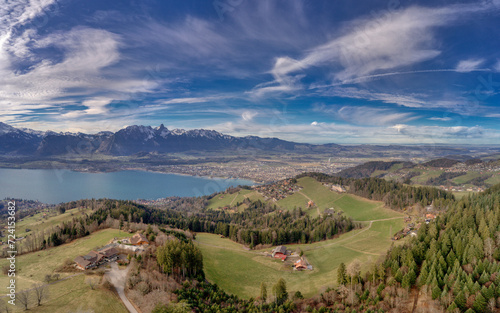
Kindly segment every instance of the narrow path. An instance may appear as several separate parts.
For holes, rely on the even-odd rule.
[[[405,217],[393,217],[393,218],[377,219],[377,220],[361,221],[353,221],[356,222],[372,222],[385,221],[398,219],[402,219]]]
[[[325,245],[321,245],[314,247],[312,247],[308,249],[305,248],[302,250],[306,251],[320,249],[330,246],[338,244],[351,239],[365,232],[371,228],[372,224],[371,220],[370,223],[368,227],[366,228],[364,228],[360,231],[353,235],[338,241],[330,243]]]
[[[365,254],[377,256],[385,255],[385,253],[380,253],[380,254],[368,252],[360,250],[344,245],[341,246],[343,247],[353,251]]]
[[[315,202],[312,199],[301,191],[298,191],[296,192],[300,194],[309,200],[310,201]],[[318,216],[321,216],[321,213],[318,206],[315,204],[317,210]]]
[[[109,280],[114,286],[119,296],[129,312],[134,313],[139,313],[137,310],[128,299],[125,294],[124,289],[126,281],[126,276],[129,270],[129,266],[124,270],[120,270],[115,261],[111,265],[111,271],[105,274],[109,279]]]
[[[417,288],[415,291],[415,297],[413,306],[412,313],[415,313],[417,307],[419,295],[419,291]]]
[[[237,197],[238,197],[239,193],[240,192],[237,192],[232,200],[229,205],[230,208]]]
[[[314,201],[312,199],[301,191],[298,191],[296,192],[302,195],[306,198],[311,201]]]

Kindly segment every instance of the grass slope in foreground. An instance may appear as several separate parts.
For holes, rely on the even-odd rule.
[[[96,247],[104,245],[115,237],[130,237],[131,234],[114,229],[106,229],[94,233],[89,236],[78,239],[70,243],[16,257],[16,285],[17,291],[31,288],[33,283],[42,283],[46,274],[54,274],[56,269],[67,259],[73,259],[79,255],[85,254]],[[35,308],[35,312],[74,312],[78,311],[85,312],[89,311],[100,312],[128,312],[119,299],[113,292],[99,288],[93,291],[84,281],[85,275],[81,274],[54,283],[49,286],[49,299],[40,307]],[[8,286],[9,277],[2,275],[0,281],[0,286]],[[74,273],[60,273],[61,279],[76,274]],[[3,258],[0,262],[1,267],[7,264],[7,260]],[[21,309],[20,302],[15,308]]]

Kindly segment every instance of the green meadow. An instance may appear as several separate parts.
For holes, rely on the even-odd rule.
[[[293,271],[290,266],[286,266],[279,260],[264,256],[266,252],[270,252],[272,248],[261,250],[251,250],[226,238],[222,238],[217,235],[201,233],[196,235],[196,243],[203,252],[205,272],[209,280],[216,283],[227,292],[246,298],[258,296],[261,282],[265,282],[269,288],[281,277],[285,279],[289,292],[299,291],[306,296],[311,296],[328,287],[336,285],[337,269],[340,263],[348,264],[357,258],[362,264],[363,271],[373,261],[384,255],[393,242],[391,238],[394,233],[403,228],[403,214],[389,209],[385,208],[382,202],[372,201],[352,195],[332,191],[321,183],[309,177],[305,177],[298,180],[298,184],[304,188],[300,191],[281,200],[276,203],[280,208],[290,210],[297,206],[305,209],[309,200],[313,200],[317,206],[308,210],[308,214],[315,216],[332,207],[336,210],[341,210],[347,215],[363,223],[365,227],[350,232],[333,239],[311,244],[289,245],[288,249],[293,251],[298,249],[302,250],[309,263],[313,265],[313,271]]]

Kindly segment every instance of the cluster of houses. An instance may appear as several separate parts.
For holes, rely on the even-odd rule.
[[[149,244],[149,241],[146,236],[140,233],[135,233],[130,239],[126,238],[121,240],[122,244],[114,243],[110,244],[96,251],[91,251],[85,255],[76,257],[74,260],[77,268],[82,270],[91,269],[105,263],[110,262],[116,261],[119,257],[120,252],[118,248],[123,249],[127,249],[130,245],[131,250],[135,252],[138,251],[137,247]]]
[[[447,186],[441,185],[440,188],[447,191],[456,192],[483,192],[485,189],[481,187],[473,186],[468,186],[464,185],[460,186]]]
[[[292,255],[291,251],[287,250],[285,246],[277,246],[276,248],[272,250],[272,254],[270,255],[274,258],[277,258],[282,260],[284,262],[290,257],[293,259],[299,257],[296,255]],[[307,261],[301,257],[296,260],[291,262],[293,263],[292,267],[296,270],[312,270],[312,265],[308,264]]]
[[[295,179],[285,179],[269,185],[258,186],[254,187],[255,190],[263,194],[266,199],[270,199],[273,201],[278,201],[288,196],[293,194],[302,188],[295,183]]]
[[[407,236],[411,236],[415,237],[417,236],[417,232],[421,227],[422,223],[420,222],[414,222],[412,221],[412,217],[408,216],[404,218],[405,225],[406,224],[405,228],[394,235],[393,240],[398,240],[403,238]],[[436,219],[437,215],[434,213],[427,213],[424,215],[425,219],[425,223],[428,224],[435,219]],[[433,207],[431,206],[427,206],[429,207],[426,207],[427,212],[432,211]]]

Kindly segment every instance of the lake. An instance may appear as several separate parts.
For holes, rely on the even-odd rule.
[[[45,203],[55,204],[75,200],[89,198],[106,198],[127,200],[144,199],[155,199],[173,196],[198,196],[207,195],[224,190],[230,186],[245,185],[253,185],[253,181],[238,179],[229,179],[209,178],[139,171],[124,171],[105,173],[85,173],[53,169],[2,169],[0,171],[0,199],[8,198],[20,198],[30,200],[38,200]]]

